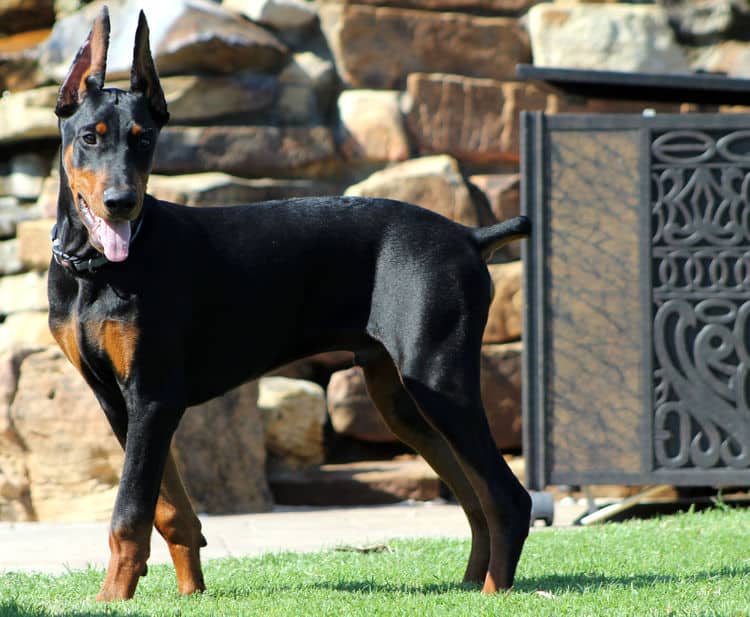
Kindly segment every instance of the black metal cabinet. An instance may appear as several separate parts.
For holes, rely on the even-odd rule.
[[[532,237],[525,245],[524,446],[528,487],[539,490],[550,484],[599,484],[750,485],[750,115],[705,114],[679,115],[558,115],[525,112],[522,116],[522,207],[535,224]]]

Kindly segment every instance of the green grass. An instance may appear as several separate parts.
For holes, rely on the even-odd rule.
[[[393,541],[388,552],[359,553],[330,551],[314,554],[274,554],[257,558],[216,560],[204,564],[209,591],[197,597],[179,597],[173,571],[165,566],[152,567],[131,602],[102,605],[93,601],[103,574],[95,570],[76,571],[59,577],[21,574],[0,575],[0,613],[1,617],[62,615],[75,617],[107,615],[167,616],[295,616],[342,615],[423,617],[428,615],[483,616],[598,616],[602,615],[655,616],[750,616],[750,511],[719,509],[652,520],[564,530],[537,530],[529,536],[513,593],[487,597],[460,583],[468,542],[435,540]]]

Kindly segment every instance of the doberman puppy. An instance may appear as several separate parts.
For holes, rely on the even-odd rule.
[[[49,278],[50,327],[62,350],[92,388],[126,454],[108,538],[112,556],[98,599],[131,598],[146,568],[152,525],[166,538],[182,594],[205,590],[198,549],[206,543],[169,451],[171,439],[184,410],[295,359],[328,350],[353,350],[365,374],[370,395],[394,433],[424,456],[457,497],[470,522],[473,541],[464,580],[482,584],[485,593],[510,588],[529,526],[531,498],[507,467],[491,436],[480,396],[480,345],[493,290],[485,261],[500,245],[528,235],[531,224],[523,217],[473,231],[420,207],[382,199],[354,198],[303,198],[232,207],[190,208],[157,200],[145,192],[158,133],[168,119],[167,105],[149,48],[149,31],[143,12],[139,17],[129,91],[103,88],[110,23],[106,7],[95,21],[60,90],[56,108],[62,138],[61,183]]]

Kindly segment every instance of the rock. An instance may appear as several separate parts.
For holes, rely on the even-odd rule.
[[[432,210],[455,221],[468,226],[477,226],[479,219],[476,208],[456,161],[449,156],[441,155],[410,160],[375,173],[360,183],[349,187],[346,191],[347,195],[390,198],[413,203]]]
[[[224,117],[251,117],[270,110],[278,93],[278,84],[273,76],[239,73],[235,75],[220,76],[202,75],[186,75],[162,78],[161,81],[170,114],[170,125],[204,122]],[[129,85],[125,82],[112,85],[128,90]]]
[[[57,19],[67,16],[81,9],[83,5],[88,1],[86,0],[55,0],[55,10]]]
[[[330,108],[335,92],[337,77],[333,62],[310,51],[294,53],[291,60],[278,75],[279,82],[284,87],[312,88],[316,96],[317,108],[320,113],[326,114]]]
[[[10,412],[13,424],[26,449],[25,459],[30,485],[30,497],[37,520],[106,520],[110,516],[123,459],[122,451],[109,426],[93,394],[80,376],[56,348],[28,355],[21,365],[18,387]]]
[[[34,208],[34,212],[37,213],[37,218],[56,218],[59,193],[60,186],[59,169],[58,165],[53,165],[51,173],[43,182],[41,191]],[[59,154],[55,159],[59,161]]]
[[[276,79],[271,76],[239,73],[231,76],[189,75],[160,78],[169,108],[171,125],[204,122],[226,117],[251,119],[271,111],[279,91]],[[33,139],[58,137],[57,119],[53,112],[59,87],[55,86],[10,94],[0,99],[0,143],[14,143]],[[129,81],[113,81],[107,85],[114,88],[129,89]]]
[[[218,171],[244,177],[280,177],[320,175],[337,164],[335,148],[330,130],[325,127],[214,126],[210,127],[166,127],[162,132],[156,148],[154,167],[155,173],[177,174]]]
[[[0,353],[5,351],[14,352],[31,349],[38,349],[56,345],[49,329],[47,312],[33,311],[26,311],[10,314],[0,326]]]
[[[469,180],[486,198],[490,211],[497,221],[504,221],[520,214],[520,175],[516,173],[509,174],[499,174],[471,175]],[[493,261],[513,261],[521,258],[521,250],[522,244],[518,242],[513,242],[500,249],[493,257]]]
[[[298,469],[322,463],[324,455],[323,446],[323,426],[327,419],[327,414],[323,388],[310,382],[279,377],[268,377],[260,379],[260,390],[258,405],[262,416],[270,468]]]
[[[489,311],[488,320],[483,337],[483,343],[503,343],[520,339],[522,332],[523,291],[523,267],[520,261],[503,264],[490,265],[489,269],[495,292]]]
[[[151,29],[151,47],[160,75],[175,75],[185,73],[234,73],[245,70],[271,73],[283,64],[288,54],[288,48],[273,35],[261,27],[211,2],[203,0],[180,0],[172,2],[150,3],[146,11]],[[94,18],[105,3],[109,5],[112,24],[117,25],[112,31],[107,66],[109,79],[129,77],[132,58],[133,37],[142,3],[135,0],[99,0],[88,5],[80,11],[56,22],[50,39],[45,43],[41,57],[48,79],[56,83],[61,82],[67,73],[71,60],[85,37]]]
[[[532,7],[528,14],[528,22],[534,65],[541,66],[656,73],[689,73],[689,67],[685,56],[675,41],[665,9],[657,6],[606,5],[544,3]]]
[[[55,219],[38,219],[40,220],[28,221],[19,223],[17,230],[20,260],[27,269],[45,270],[49,267],[51,256],[51,245],[50,232],[55,223]]]
[[[482,397],[493,437],[498,447],[504,450],[520,450],[522,443],[522,413],[521,408],[522,366],[521,360],[522,342],[516,342],[500,345],[486,345],[482,346],[481,365],[481,383]]]
[[[38,219],[42,216],[42,212],[37,205],[20,205],[18,199],[14,197],[0,197],[0,239],[5,239],[14,237],[17,232],[17,227],[20,222]]]
[[[484,193],[488,200],[493,214],[499,221],[504,221],[520,214],[520,174],[515,173],[511,174],[498,174],[472,175],[468,180],[475,185]]]
[[[549,97],[547,112],[551,114],[563,113],[610,114],[629,113],[642,114],[644,109],[653,109],[655,113],[680,113],[682,103],[676,102],[643,101],[585,98],[574,96],[567,96],[562,94]]]
[[[421,457],[410,457],[392,461],[368,461],[344,464],[329,464],[305,470],[273,470],[269,475],[269,480],[276,503],[283,505],[335,506],[370,505],[392,503],[407,500],[431,501],[439,497],[441,485],[439,478]]]
[[[51,86],[28,91],[11,93],[0,98],[0,144],[10,144],[28,140],[58,137],[57,117],[53,114],[59,86]]]
[[[678,40],[683,43],[694,45],[717,43],[722,39],[733,38],[741,38],[746,34],[750,19],[750,8],[747,3],[742,0],[659,0],[667,12],[670,23],[675,31]]]
[[[16,239],[0,241],[0,276],[20,273],[23,269],[19,256],[19,245]]]
[[[42,311],[48,309],[46,272],[28,272],[30,273],[0,277],[0,317],[23,311]]]
[[[519,119],[520,110],[546,110],[548,95],[532,84],[469,78],[455,75],[433,74],[411,74],[407,80],[407,96],[405,104],[408,128],[421,154],[447,153],[463,161],[478,163],[518,162],[520,138]]]
[[[692,55],[691,66],[693,70],[711,73],[724,73],[729,77],[749,79],[750,75],[750,43],[738,41],[724,41],[715,45],[696,49]]]
[[[39,348],[24,347],[15,349],[0,349],[0,439],[5,439],[5,444],[9,446],[18,446],[24,451],[24,445],[13,423],[10,411],[10,407],[16,396],[20,374],[20,366],[27,356],[40,351]]]
[[[338,100],[338,111],[339,123],[338,135],[339,147],[347,160],[362,160],[374,162],[393,162],[405,160],[409,157],[410,149],[400,109],[400,93],[395,91],[351,90],[342,93]]]
[[[443,72],[498,79],[513,78],[516,64],[530,61],[529,43],[527,35],[516,19],[495,17],[481,17],[457,13],[439,13],[357,5],[323,4],[320,9],[321,25],[335,59],[338,70],[344,82],[355,88],[401,89],[410,73],[419,72]]]
[[[157,198],[192,206],[234,205],[276,199],[314,195],[336,194],[336,187],[321,181],[307,180],[244,179],[217,172],[175,176],[152,175],[149,180],[148,191]]]
[[[262,420],[257,406],[258,382],[254,380],[200,406],[187,409],[173,440],[173,451],[185,485],[197,512],[225,513],[260,512],[271,510],[272,502],[265,474],[266,455]]]
[[[302,0],[224,0],[222,4],[225,8],[237,11],[255,22],[272,27],[277,30],[284,30],[294,28],[303,28],[313,23],[317,18],[317,14],[313,5]]]
[[[0,521],[15,522],[35,521],[37,517],[31,502],[30,482],[23,449],[16,440],[0,432]]]
[[[300,125],[305,126],[311,126],[321,123],[321,116],[318,104],[318,98],[313,88],[309,85],[303,84],[285,83],[280,86],[279,94],[275,107],[271,116],[273,124],[288,126]]]
[[[12,34],[51,26],[55,19],[54,6],[54,0],[4,0],[0,5],[0,32]]]
[[[104,520],[110,517],[122,466],[123,454],[94,396],[82,378],[55,347],[28,355],[23,359],[9,418],[14,432],[24,447],[10,452],[3,441],[0,446],[0,486],[9,469],[26,468],[30,495],[29,509],[38,520]],[[263,429],[256,407],[257,383],[251,383],[201,406],[188,410],[174,438],[173,451],[189,493],[199,511],[215,512],[264,511],[270,508],[270,493],[265,479]],[[3,500],[0,496],[0,515],[6,515]],[[23,482],[15,481],[16,490],[22,490]],[[7,430],[0,433],[0,440],[7,439]],[[3,379],[0,371],[0,391]]]
[[[0,37],[0,93],[12,92],[30,89],[40,85],[43,79],[38,62],[38,53],[36,46],[44,40],[51,31],[47,29],[29,31],[6,37]]]
[[[468,13],[503,15],[519,15],[527,11],[531,6],[545,0],[385,0],[329,0],[322,1],[341,2],[348,4],[356,4],[435,11],[462,11]]]
[[[335,372],[331,377],[327,389],[328,412],[334,429],[337,433],[365,441],[372,442],[397,442],[398,438],[390,430],[372,401],[368,393],[362,369],[358,367],[354,367],[347,370]]]
[[[0,195],[11,196],[24,201],[36,200],[41,191],[44,178],[49,174],[50,162],[40,155],[32,152],[13,156],[6,165],[0,164]]]

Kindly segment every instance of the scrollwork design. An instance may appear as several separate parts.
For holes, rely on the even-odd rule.
[[[662,249],[657,247],[653,251],[655,260],[653,288],[655,295],[668,294],[678,292],[721,293],[732,292],[745,296],[750,295],[750,250],[738,249]]]
[[[750,363],[748,321],[750,317],[750,130],[731,131],[671,130],[655,136],[651,145],[651,229],[654,368],[653,379],[653,445],[656,465],[669,469],[697,467],[704,469],[726,466],[738,469],[750,468]]]
[[[715,246],[735,246],[746,244],[750,238],[750,210],[748,202],[750,187],[750,173],[735,167],[715,168],[670,168],[654,171],[651,176],[655,194],[652,211],[654,221],[652,239],[654,245],[662,244],[687,247],[705,243]]]
[[[711,468],[721,464],[735,468],[747,468],[750,464],[750,410],[748,406],[748,351],[746,339],[747,323],[750,316],[750,300],[737,308],[729,301],[713,298],[692,304],[689,300],[669,299],[659,307],[654,320],[654,347],[659,366],[657,401],[654,417],[654,452],[657,463],[666,468],[685,467],[688,463],[701,468]]]

